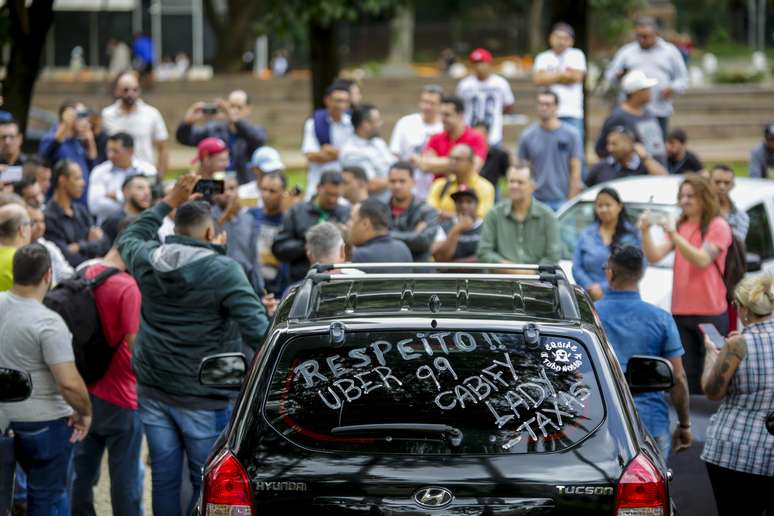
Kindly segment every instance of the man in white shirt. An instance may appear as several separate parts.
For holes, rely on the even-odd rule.
[[[99,165],[92,170],[89,181],[88,200],[88,206],[90,211],[97,219],[98,224],[114,214],[121,211],[124,200],[122,192],[122,187],[127,177],[133,175],[157,176],[157,172],[154,166],[134,156],[134,140],[128,133],[118,132],[108,137],[107,146],[107,154],[108,160]]]
[[[347,111],[350,107],[350,92],[347,86],[335,81],[326,91],[325,100],[325,108],[316,110],[310,118],[304,123],[304,135],[301,149],[308,161],[307,191],[307,200],[313,195],[322,172],[328,170],[340,170],[339,151],[353,133],[353,129],[350,117]]]
[[[669,117],[673,114],[673,95],[683,93],[688,87],[688,74],[682,55],[674,45],[662,39],[659,35],[656,19],[649,17],[644,17],[637,20],[635,24],[636,41],[624,45],[615,55],[605,74],[609,83],[619,83],[628,72],[637,70],[643,72],[645,76],[658,80],[651,90],[651,100],[648,106],[651,113],[657,117],[664,137],[668,134]]]
[[[509,84],[503,77],[493,73],[491,67],[492,55],[487,49],[479,48],[473,51],[469,57],[475,73],[463,79],[457,86],[456,95],[464,99],[465,107],[465,116],[467,125],[474,126],[483,121],[490,128],[489,137],[489,145],[498,145],[502,139],[503,113],[513,113],[515,99]]]
[[[134,140],[136,156],[143,161],[156,164],[157,171],[163,175],[167,170],[169,163],[168,134],[164,119],[156,108],[145,103],[139,98],[140,90],[138,79],[133,72],[128,72],[121,75],[117,80],[115,94],[118,99],[115,103],[103,109],[102,113],[103,125],[107,135],[123,132],[130,134]],[[154,146],[157,154],[154,161]]]
[[[573,47],[575,36],[574,29],[566,23],[557,23],[553,27],[549,37],[550,49],[538,54],[535,59],[533,69],[533,82],[538,86],[548,87],[559,96],[559,102],[557,115],[561,121],[574,127],[580,135],[582,142],[584,133],[584,114],[583,101],[584,97],[583,84],[587,68],[585,55],[581,50]]]
[[[347,141],[342,148],[340,154],[341,165],[345,167],[353,166],[360,167],[365,171],[368,177],[368,188],[369,194],[384,202],[388,200],[390,195],[388,178],[390,166],[397,160],[390,151],[385,141],[381,138],[380,133],[382,122],[380,112],[375,106],[367,104],[359,104],[352,113],[352,122],[355,132]]]
[[[428,85],[423,88],[420,98],[419,112],[407,115],[398,120],[393,130],[390,142],[390,149],[400,161],[410,161],[413,156],[418,159],[431,135],[442,132],[443,128],[441,120],[441,99],[443,95],[443,89],[437,85]],[[414,177],[416,183],[414,195],[421,200],[425,199],[433,179],[432,175],[423,173],[420,169],[414,169]]]

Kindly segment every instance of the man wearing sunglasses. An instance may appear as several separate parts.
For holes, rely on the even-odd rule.
[[[168,134],[164,120],[158,109],[144,102],[140,97],[140,86],[136,75],[132,72],[127,72],[118,77],[114,93],[117,100],[111,105],[102,110],[103,125],[109,136],[119,132],[125,132],[132,136],[134,141],[134,155],[140,160],[150,163],[155,163],[159,175],[164,175],[169,165]]]

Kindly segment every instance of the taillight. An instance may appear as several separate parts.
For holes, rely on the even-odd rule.
[[[243,467],[231,452],[224,452],[210,468],[204,477],[203,496],[204,516],[250,516],[254,515],[249,479]]]
[[[669,509],[665,480],[652,463],[645,455],[639,454],[628,464],[620,478],[617,486],[615,516],[667,516]]]

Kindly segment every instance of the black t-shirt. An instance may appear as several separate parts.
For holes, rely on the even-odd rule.
[[[647,175],[648,172],[639,156],[634,154],[630,160],[624,166],[610,156],[597,162],[591,169],[585,183],[590,187],[600,183],[620,178],[636,175]]]
[[[491,146],[488,151],[486,160],[480,172],[480,175],[489,181],[496,189],[500,177],[504,177],[510,164],[510,158],[507,152],[498,146]]]
[[[481,232],[483,224],[483,220],[478,220],[472,228],[460,234],[457,245],[452,260],[453,261],[469,258],[476,255],[481,237]],[[446,220],[440,224],[444,232],[448,235],[452,228],[455,224],[456,220]]]
[[[690,172],[698,172],[704,169],[703,164],[696,154],[687,150],[685,156],[680,160],[674,160],[671,158],[667,158],[667,169],[670,174],[682,174]]]

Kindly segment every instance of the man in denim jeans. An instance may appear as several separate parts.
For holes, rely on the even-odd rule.
[[[240,350],[243,343],[255,350],[261,345],[268,323],[264,308],[239,263],[227,257],[222,235],[216,236],[211,207],[203,201],[188,201],[199,177],[193,174],[182,177],[159,205],[146,211],[118,237],[117,247],[129,273],[137,280],[142,294],[142,318],[133,349],[132,365],[136,375],[140,415],[148,442],[152,472],[153,514],[168,516],[183,515],[180,505],[181,472],[183,453],[187,456],[193,497],[185,514],[189,514],[200,491],[203,465],[216,439],[225,427],[230,415],[233,392],[204,386],[198,384],[198,366],[205,356]],[[163,219],[175,208],[175,233],[160,244],[155,238]]]
[[[136,378],[131,365],[131,353],[140,322],[141,294],[135,280],[125,272],[126,267],[114,245],[104,258],[86,267],[84,275],[87,279],[93,279],[111,268],[118,270],[93,290],[93,294],[102,329],[109,345],[115,348],[110,364],[102,377],[88,387],[93,409],[93,424],[86,438],[75,448],[74,459],[75,476],[72,485],[72,516],[95,516],[93,488],[99,477],[100,468],[105,449],[107,449],[110,479],[110,498],[113,516],[139,516],[142,512],[142,499],[143,489],[140,472],[140,456],[142,436],[142,425],[138,411],[136,388]],[[126,218],[119,223],[119,232],[132,219]]]
[[[32,516],[44,515],[69,516],[70,511],[67,480],[73,445],[87,434],[91,423],[91,405],[86,387],[75,366],[71,334],[60,316],[43,305],[42,301],[50,286],[52,277],[50,257],[45,247],[36,242],[22,247],[16,251],[13,261],[13,286],[10,291],[0,294],[0,366],[29,371],[34,389],[30,398],[20,403],[0,404],[0,409],[11,423],[10,427],[14,434],[16,459],[27,475],[27,515]]]
[[[670,314],[659,308],[641,300],[638,285],[644,273],[644,258],[642,250],[638,247],[627,245],[613,249],[605,267],[605,271],[610,289],[595,305],[607,335],[624,372],[630,357],[634,355],[646,355],[659,356],[669,360],[673,367],[675,383],[670,392],[670,397],[678,415],[679,423],[670,437],[668,408],[664,394],[660,392],[637,393],[633,397],[641,421],[657,442],[666,462],[672,449],[678,452],[690,447],[692,440],[689,407],[688,384],[681,357],[684,352],[675,322]]]

